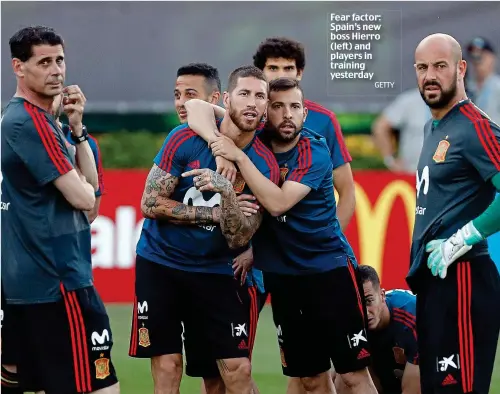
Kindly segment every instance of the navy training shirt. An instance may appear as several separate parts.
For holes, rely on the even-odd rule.
[[[305,197],[289,210],[279,217],[273,217],[266,212],[263,224],[254,236],[253,241],[255,266],[265,272],[295,275],[318,273],[328,271],[340,266],[347,266],[347,258],[351,250],[337,220],[332,175],[332,164],[329,150],[323,138],[309,130],[303,128],[298,144],[286,153],[274,153],[280,167],[281,183],[292,181],[308,186],[312,189]]]
[[[224,236],[218,224],[208,225],[180,225],[172,224],[167,221],[147,219],[146,218],[137,247],[137,254],[153,262],[181,270],[199,272],[233,275],[232,266],[233,259],[243,252],[246,248],[230,249]],[[211,207],[220,206],[221,198],[220,193],[206,192],[200,192],[193,186],[193,177],[182,178],[181,174],[189,170],[206,168],[216,171],[216,165],[215,158],[204,140],[185,125],[181,125],[169,133],[161,149],[154,160],[155,164],[164,171],[180,179],[170,199],[192,206],[204,206]],[[255,136],[251,143],[243,149],[255,166],[268,178],[275,183],[279,184],[279,170],[273,153]],[[253,194],[240,175],[240,181],[234,184],[236,193]]]
[[[416,296],[410,292],[405,290],[395,289],[386,292],[386,302],[390,312],[390,322],[388,326],[381,330],[368,330],[368,339],[371,346],[372,368],[379,380],[384,392],[388,394],[400,394],[403,373],[407,363],[418,365],[419,358],[418,353],[416,326]]]
[[[430,119],[424,127],[424,141],[417,169],[416,186],[416,210],[411,252],[411,266],[407,281],[414,291],[420,279],[431,276],[426,264],[425,244],[434,239],[446,239],[470,221],[482,214],[495,199],[496,190],[491,181],[492,177],[500,172],[500,127],[493,122],[469,100],[463,100],[454,107],[436,124]],[[475,246],[460,259],[466,261],[476,256],[488,254],[487,240],[483,240]]]
[[[2,285],[8,304],[29,304],[55,302],[61,298],[61,283],[69,291],[92,285],[91,244],[91,235],[89,222],[84,212],[73,208],[58,189],[54,186],[53,181],[72,170],[75,163],[75,158],[68,148],[69,144],[55,122],[53,116],[22,98],[14,97],[6,107],[2,118],[1,149],[2,194],[1,253]]]

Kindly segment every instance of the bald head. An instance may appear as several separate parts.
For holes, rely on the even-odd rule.
[[[436,54],[440,54],[456,63],[462,60],[462,50],[460,45],[457,40],[453,37],[447,34],[437,33],[438,34],[433,34],[426,37],[420,42],[416,49],[415,54],[416,58],[419,52],[428,53],[426,52],[431,52]]]
[[[462,58],[462,51],[460,45],[452,36],[444,34],[432,34],[421,41],[415,51],[415,66],[419,90],[423,99],[430,108],[437,110],[443,109],[448,107],[465,95],[464,78],[467,64]]]

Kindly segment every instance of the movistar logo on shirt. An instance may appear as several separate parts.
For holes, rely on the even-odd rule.
[[[10,205],[10,201],[9,203],[6,203],[0,200],[0,210],[3,211],[3,210],[8,211]],[[0,199],[2,194],[1,190],[1,186],[3,179],[2,173],[0,171]]]
[[[417,203],[421,192],[426,196],[428,192],[430,183],[429,178],[429,167],[425,166],[420,175],[418,169],[416,172],[416,185],[417,199]],[[423,207],[417,204],[415,214],[418,215],[424,215],[425,213],[426,207]]]
[[[188,189],[184,197],[183,202],[185,205],[210,207],[212,208],[216,206],[220,206],[221,202],[221,195],[218,193],[214,194],[208,201],[204,199],[203,194],[198,190],[194,187],[190,187],[192,188]],[[204,229],[208,231],[212,231],[217,227],[214,225],[198,225],[199,227]]]

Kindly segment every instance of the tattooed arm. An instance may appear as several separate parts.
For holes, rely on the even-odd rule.
[[[193,180],[194,184],[199,191],[212,191],[221,194],[220,226],[230,248],[239,248],[247,245],[250,240],[259,227],[262,221],[262,211],[248,217],[241,211],[237,197],[230,182],[221,175],[210,169],[201,169],[199,170],[193,170],[183,174],[184,178],[191,175],[196,175]]]
[[[147,178],[146,183],[141,202],[141,210],[144,217],[151,219],[165,219],[170,220],[176,223],[181,222],[187,224],[208,224],[219,223],[220,211],[219,207],[214,208],[199,206],[189,206],[171,199],[169,199],[180,179],[162,170],[155,164],[152,168]]]

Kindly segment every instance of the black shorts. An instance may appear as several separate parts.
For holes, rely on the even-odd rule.
[[[270,292],[274,323],[277,329],[278,343],[280,349],[283,374],[292,377],[311,377],[329,370],[332,362],[337,373],[343,374],[360,370],[370,365],[370,349],[367,341],[366,324],[366,308],[356,267],[349,262],[347,266],[337,268],[320,274],[293,276],[266,273],[264,277],[267,288]]]
[[[184,326],[184,344],[187,364],[201,358],[210,360],[249,357],[249,350],[254,338],[251,325],[256,324],[256,316],[252,322],[247,305],[241,298],[239,281],[228,275],[190,272],[178,270],[158,264],[137,256],[136,263],[135,299],[129,355],[138,358],[149,358],[169,354],[182,354],[183,346],[182,335]]]
[[[238,291],[246,310],[249,311],[249,335],[248,348],[250,361],[254,345],[258,319],[260,311],[261,294],[258,291],[256,286],[248,287],[246,284],[239,287]],[[215,359],[204,357],[187,357],[186,368],[185,366],[186,375],[193,377],[211,378],[215,378],[220,376],[219,370]],[[187,341],[189,347],[186,347],[186,354],[191,347],[193,350],[197,348],[207,346],[196,342],[200,337],[195,335],[192,342]],[[184,335],[184,339],[186,342],[187,337],[185,332]]]
[[[43,390],[49,394],[64,394],[87,393],[111,386],[118,382],[111,359],[111,351],[113,342],[109,319],[101,299],[93,286],[72,291],[65,291],[62,287],[63,301],[51,303],[20,305],[8,305],[15,327],[18,375],[20,384],[25,391],[39,391]]]
[[[15,333],[15,328],[13,325],[12,314],[10,310],[10,305],[7,305],[2,286],[1,293],[1,357],[2,365],[16,365],[16,343],[17,341]]]
[[[480,256],[465,262],[454,263],[449,267],[445,280],[430,276],[420,288],[417,294],[417,328],[422,388],[422,393],[449,394],[467,393],[488,394],[495,358],[500,326],[500,316],[497,309],[500,304],[500,280],[497,268],[489,256]]]

